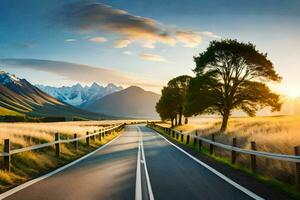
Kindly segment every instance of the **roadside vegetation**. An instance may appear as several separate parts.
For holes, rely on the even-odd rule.
[[[279,117],[254,117],[249,119],[248,117],[231,118],[228,123],[227,131],[221,134],[219,131],[220,124],[222,123],[222,118],[192,118],[189,120],[189,124],[174,127],[175,130],[181,131],[192,135],[196,133],[200,136],[210,139],[212,134],[215,133],[215,138],[216,142],[232,145],[232,137],[237,137],[237,146],[241,148],[250,149],[250,142],[255,141],[257,145],[257,150],[285,154],[293,154],[293,147],[300,144],[300,139],[298,136],[298,131],[300,127],[300,116],[281,116]],[[198,143],[195,147],[192,139],[188,146],[186,143],[186,137],[184,137],[183,143],[180,138],[176,141],[190,147],[195,151],[210,157],[217,161],[229,166],[234,169],[242,171],[253,176],[262,182],[285,192],[295,199],[300,199],[300,194],[295,185],[295,163],[292,163],[269,159],[265,158],[257,157],[257,170],[254,174],[250,169],[251,164],[249,155],[237,154],[236,164],[231,164],[231,152],[217,147],[214,148],[214,154],[210,156],[208,144],[203,143],[201,150],[200,151]],[[157,125],[170,128],[171,126],[171,121],[161,123],[156,123]],[[159,128],[157,131],[164,134],[167,137],[172,138]]]
[[[48,172],[71,161],[84,155],[98,147],[106,143],[118,135],[120,133],[115,133],[104,137],[106,138],[99,140],[96,137],[95,141],[91,141],[89,146],[87,146],[85,140],[79,141],[78,149],[74,149],[74,144],[70,143],[61,144],[61,150],[60,159],[57,159],[55,155],[55,150],[54,146],[12,155],[11,158],[11,173],[0,169],[0,193],[19,184]],[[42,123],[0,123],[0,140],[10,139],[11,143],[11,149],[16,149],[54,141],[54,133],[60,133],[60,138],[73,138],[74,134],[76,133],[78,137],[85,135],[87,131],[92,132],[113,124],[128,122],[128,120],[113,120],[111,121],[92,121],[70,122]],[[3,166],[3,158],[0,161],[0,166]],[[3,142],[1,142],[0,148],[3,149]]]

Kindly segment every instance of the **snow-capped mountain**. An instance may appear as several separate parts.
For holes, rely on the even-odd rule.
[[[94,83],[90,86],[85,86],[83,87],[82,85],[78,84],[71,86],[53,87],[51,86],[37,85],[38,88],[50,95],[64,102],[74,106],[80,107],[84,107],[85,104],[90,103],[102,97],[115,92],[122,90],[123,88],[115,85],[111,83],[104,87],[96,83]]]
[[[68,119],[78,118],[87,119],[102,119],[104,115],[88,112],[72,106],[68,104],[64,103],[42,91],[33,85],[25,79],[21,79],[11,74],[0,71],[0,116],[26,116],[37,117],[62,116]]]

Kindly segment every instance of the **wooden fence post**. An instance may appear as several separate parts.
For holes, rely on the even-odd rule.
[[[90,141],[88,140],[90,140],[89,136],[89,132],[86,132],[87,137],[86,138],[86,143],[88,147],[90,145]]]
[[[252,155],[251,153],[251,168],[252,172],[256,172],[256,155]],[[256,151],[256,145],[255,141],[251,141],[251,149]]]
[[[191,135],[187,135],[187,139],[186,144],[188,145],[189,144],[190,136]]]
[[[57,159],[60,158],[60,143],[56,143],[55,146],[56,157]],[[59,136],[60,138],[59,133],[55,133],[55,141],[59,141],[60,140]]]
[[[194,149],[196,146],[197,142],[197,138],[194,138],[193,142],[194,140]]]
[[[9,154],[10,152],[10,141],[9,139],[5,139],[4,142],[4,147],[3,152],[8,153],[8,155],[3,157],[4,162],[3,165],[4,163],[3,169],[6,171],[10,172],[10,158],[11,158]]]
[[[175,133],[173,129],[172,131],[172,138],[176,137],[175,136]]]
[[[300,163],[295,163],[295,181],[297,189],[300,190]],[[294,146],[294,150],[295,156],[299,156],[300,154],[300,146],[296,146],[295,148]]]
[[[78,140],[76,140],[74,141],[74,145],[76,150],[78,149]],[[77,134],[75,132],[74,137],[74,139],[78,138],[77,137]]]
[[[200,152],[202,148],[202,141],[203,140],[199,139],[199,148]]]
[[[176,132],[176,138],[178,141],[179,136],[178,132],[177,134]]]
[[[184,136],[181,132],[181,142],[183,142]]]
[[[213,150],[214,146],[213,144],[210,144],[210,154],[212,155],[213,154]],[[212,141],[215,141],[215,136],[216,135],[212,134]]]
[[[198,133],[196,129],[195,134],[197,137],[198,135]]]
[[[232,150],[231,153],[231,163],[234,164],[235,164],[236,160],[236,151]],[[237,147],[237,138],[236,137],[232,139],[232,145],[233,147]]]
[[[101,134],[102,130],[100,128],[99,132],[99,136],[98,134],[99,141],[101,141],[101,137],[102,133]]]

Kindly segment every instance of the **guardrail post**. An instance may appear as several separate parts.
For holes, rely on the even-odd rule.
[[[181,131],[181,142],[183,142],[184,136]]]
[[[60,143],[56,143],[55,146],[56,157],[57,159],[60,158]],[[59,133],[55,133],[55,141],[59,141],[60,140],[59,136],[60,138]]]
[[[196,129],[195,131],[195,135],[198,136],[198,133]]]
[[[89,132],[86,132],[87,137],[86,138],[86,143],[88,147],[90,144]]]
[[[4,142],[4,147],[3,152],[8,153],[8,155],[3,157],[4,164],[3,167],[4,170],[10,172],[10,154],[9,156],[10,150],[10,141],[9,139],[5,139]]]
[[[178,141],[179,135],[179,133],[176,133],[176,138]]]
[[[189,144],[190,136],[191,135],[187,135],[187,139],[186,144],[188,145]]]
[[[300,190],[300,163],[295,163],[295,181],[297,189]],[[296,146],[295,148],[294,146],[294,150],[295,156],[299,156],[300,154],[300,146]]]
[[[214,146],[213,144],[210,144],[210,154],[212,155],[213,154],[213,150]],[[215,136],[216,135],[212,134],[212,141],[215,141]]]
[[[76,140],[74,142],[74,146],[77,151],[78,148],[78,140]],[[75,140],[77,137],[77,134],[75,132],[74,137]]]
[[[251,168],[252,172],[256,172],[256,155],[252,155],[251,153]],[[251,141],[251,149],[255,151],[256,151],[256,145],[255,141]]]
[[[232,150],[231,153],[231,163],[234,164],[235,164],[236,160],[236,151]],[[233,147],[237,147],[237,138],[236,137],[232,139],[232,145]]]
[[[172,129],[172,138],[176,137],[175,136],[175,133]]]

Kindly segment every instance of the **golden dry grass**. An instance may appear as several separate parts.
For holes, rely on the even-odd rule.
[[[91,151],[97,147],[106,143],[118,135],[116,134],[106,136],[105,139],[92,141],[90,146],[86,146],[84,140],[79,142],[79,147],[76,151],[73,144],[65,144],[61,145],[61,157],[58,161],[55,156],[55,152],[54,147],[49,147],[34,151],[25,152],[13,155],[12,158],[11,167],[12,171],[8,172],[0,170],[0,191],[3,191],[17,184],[43,173],[55,168],[79,157]],[[59,132],[61,137],[68,138],[73,137],[74,133],[81,135],[86,134],[87,131],[92,132],[101,129],[105,126],[120,123],[128,123],[132,120],[113,120],[109,121],[91,121],[69,122],[43,123],[0,123],[0,140],[9,138],[13,149],[16,149],[37,144],[43,142],[49,142],[54,140],[54,133]],[[0,159],[0,165],[2,166],[4,160]],[[1,142],[0,148],[3,149],[3,142]]]
[[[219,129],[221,125],[221,118],[194,118],[189,120],[189,124],[176,127],[175,129],[194,134],[196,129],[199,135],[210,138],[211,134],[215,134],[215,141],[226,144],[232,144],[232,138],[236,137],[238,142],[238,147],[248,149],[250,149],[250,145],[251,141],[255,141],[257,146],[257,150],[262,151],[285,154],[294,154],[294,147],[300,145],[300,116],[278,116],[274,117],[256,117],[252,118],[246,117],[235,118],[233,117],[229,120],[228,127],[225,133],[219,133]],[[258,158],[258,168],[259,172],[265,175],[271,176],[286,182],[293,183],[294,181],[294,164],[292,163],[262,158]],[[248,166],[250,165],[249,155],[239,155],[238,162],[243,165]],[[215,154],[230,157],[230,152],[222,151],[221,149],[217,149]]]

